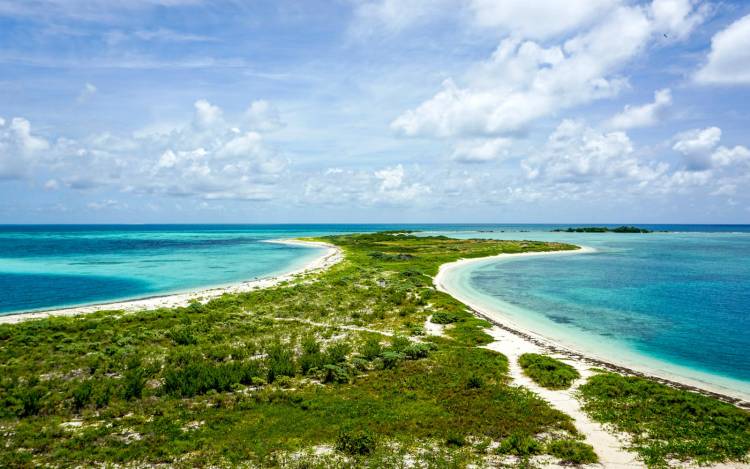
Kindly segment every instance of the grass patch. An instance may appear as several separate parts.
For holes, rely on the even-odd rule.
[[[519,363],[525,374],[541,386],[552,390],[568,389],[574,381],[580,377],[579,372],[572,366],[561,361],[548,356],[530,353],[526,353],[519,357]]]
[[[746,460],[750,451],[750,413],[729,404],[695,393],[677,389],[638,377],[626,377],[612,373],[602,373],[592,377],[580,389],[585,409],[596,421],[612,424],[619,430],[630,434],[633,447],[650,467],[666,467],[669,460],[692,461],[701,464]]]

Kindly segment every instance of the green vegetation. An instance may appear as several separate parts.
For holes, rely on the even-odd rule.
[[[578,227],[576,228],[570,227],[566,229],[557,229],[551,230],[554,232],[581,233],[605,233],[609,232],[616,233],[652,233],[652,231],[650,230],[633,226],[621,226],[616,228],[598,227]]]
[[[554,440],[547,447],[548,453],[560,459],[562,463],[573,464],[590,464],[598,462],[598,457],[594,452],[590,445],[574,440]]]
[[[694,461],[701,464],[746,460],[750,449],[750,414],[732,405],[692,392],[677,389],[638,377],[626,377],[612,373],[602,373],[591,377],[587,383],[580,388],[585,410],[597,421],[614,425],[620,431],[630,433],[632,446],[650,467],[666,467],[669,460]]]
[[[407,459],[419,467],[460,467],[490,464],[506,458],[531,464],[535,456],[545,455],[574,464],[596,460],[591,447],[582,442],[570,419],[531,392],[509,383],[507,357],[482,347],[493,339],[483,330],[490,324],[471,315],[461,303],[433,288],[432,279],[441,264],[459,259],[517,252],[572,249],[571,245],[522,241],[459,240],[442,237],[419,237],[401,233],[334,236],[321,239],[341,246],[347,258],[326,272],[301,277],[269,289],[223,296],[205,304],[193,303],[189,307],[137,312],[107,311],[72,318],[58,317],[0,326],[0,431],[5,446],[0,454],[0,467],[158,465],[184,467],[245,465],[255,467],[402,467]],[[665,395],[652,405],[647,397],[614,397],[610,411],[635,430],[642,416],[647,433],[635,440],[644,448],[670,447],[669,457],[696,457],[700,460],[739,459],[747,449],[747,414],[708,398],[701,404],[679,404],[676,396]],[[447,325],[444,337],[425,336],[423,327],[428,317]],[[682,445],[685,434],[705,447],[706,457]],[[591,397],[604,391],[591,382],[586,389]],[[600,408],[597,399],[588,397],[587,410]],[[649,412],[637,410],[639,405],[653,406]],[[661,407],[672,409],[661,416]]]
[[[531,353],[527,353],[519,356],[519,363],[525,374],[531,378],[539,385],[549,389],[565,389],[569,388],[574,380],[578,379],[580,375],[576,369],[569,365],[561,361],[547,356]]]
[[[477,346],[492,341],[483,329],[490,324],[473,316],[458,301],[434,289],[431,278],[440,264],[463,258],[513,252],[570,249],[574,246],[554,243],[450,239],[443,237],[419,237],[403,233],[336,236],[323,239],[343,247],[347,259],[324,273],[302,277],[270,289],[224,296],[205,304],[194,303],[187,307],[130,313],[108,311],[71,318],[52,318],[0,326],[0,429],[6,446],[0,454],[0,467],[123,465],[230,466],[242,463],[258,466],[320,467],[362,465],[399,468],[406,457],[425,467],[458,467],[481,462],[491,455],[486,442],[501,442],[510,436],[539,439],[543,455],[552,441],[578,438],[570,419],[528,391],[509,385],[505,356]],[[452,324],[444,337],[424,337],[423,325],[429,316]]]

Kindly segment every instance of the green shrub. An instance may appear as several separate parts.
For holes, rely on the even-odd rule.
[[[684,461],[691,460],[701,465],[719,462],[745,460],[750,452],[750,413],[733,405],[693,392],[677,389],[640,377],[628,377],[613,373],[603,373],[591,377],[580,389],[584,410],[597,421],[612,425],[620,431],[630,434],[632,447],[642,456],[648,466],[666,466],[669,460]]]
[[[507,438],[503,440],[497,450],[498,453],[503,454],[508,454],[523,457],[533,456],[542,452],[543,446],[539,441],[532,436],[518,433],[514,433]]]
[[[523,369],[525,374],[538,384],[549,389],[566,389],[570,387],[573,382],[580,377],[578,371],[570,365],[550,357],[538,354],[526,353],[519,358],[519,364]]]
[[[168,330],[167,336],[173,340],[177,345],[194,345],[198,342],[196,337],[192,328],[188,326],[181,326]]]
[[[457,433],[450,433],[446,439],[446,445],[452,447],[462,447],[466,445],[466,440],[464,435]]]
[[[216,364],[205,361],[191,363],[181,368],[169,367],[164,372],[164,383],[163,390],[169,394],[190,397],[212,391],[223,392],[230,391],[236,384],[253,384],[254,378],[260,377],[261,369],[257,362],[253,361],[243,362],[233,362]]]
[[[42,399],[46,393],[45,389],[39,386],[31,386],[33,387],[21,388],[19,391],[18,397],[21,402],[20,416],[23,417],[38,415],[42,407]]]
[[[438,348],[435,344],[431,343],[413,343],[403,349],[402,353],[404,354],[406,358],[414,360],[427,357],[431,351],[433,351]]]
[[[459,315],[453,312],[438,311],[433,314],[429,322],[436,324],[442,324],[442,325],[454,323],[460,321]]]
[[[112,396],[113,390],[113,386],[111,381],[109,379],[101,381],[94,386],[92,396],[90,400],[95,404],[97,408],[102,408],[107,406],[110,402]]]
[[[335,382],[336,383],[345,383],[349,382],[350,378],[349,371],[345,367],[337,365],[329,364],[323,365],[322,374],[323,372],[322,381],[325,383]]]
[[[391,342],[390,349],[393,351],[398,352],[402,352],[412,344],[412,341],[407,338],[407,337],[399,335],[395,335],[391,338]]]
[[[72,393],[74,410],[78,411],[88,404],[90,402],[93,392],[93,388],[92,383],[88,380],[82,382],[74,388]]]
[[[556,440],[551,442],[547,446],[547,453],[561,460],[562,463],[579,465],[586,464],[592,464],[598,462],[598,457],[591,446],[582,442],[574,440]]]
[[[140,399],[147,380],[145,370],[142,368],[138,367],[128,369],[124,372],[122,382],[123,387],[122,390],[123,397],[125,400]]]
[[[383,368],[388,369],[395,368],[401,360],[402,361],[405,357],[405,355],[401,353],[388,350],[390,351],[384,351],[381,355],[382,360],[383,364]]]
[[[347,343],[343,342],[335,342],[327,347],[325,354],[325,364],[338,364],[346,361],[347,356],[351,349],[351,348]]]
[[[483,381],[481,377],[474,374],[472,374],[469,378],[467,382],[467,388],[472,389],[478,389],[482,387],[483,385]]]
[[[364,430],[353,430],[349,431],[344,431],[340,432],[336,440],[335,446],[337,450],[350,455],[362,455],[362,456],[371,454],[377,448],[377,440],[371,432]]]
[[[372,337],[365,342],[360,349],[359,353],[367,360],[371,361],[380,356],[382,352],[382,347],[380,343],[380,338]]]
[[[275,342],[266,348],[267,357],[266,361],[267,365],[267,379],[268,383],[273,383],[277,376],[294,376],[296,372],[296,365],[293,349],[289,346],[279,342]]]

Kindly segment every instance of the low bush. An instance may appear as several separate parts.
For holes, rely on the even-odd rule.
[[[82,382],[77,386],[73,390],[72,394],[73,402],[73,406],[74,410],[78,411],[88,404],[90,402],[93,392],[93,387],[92,383],[88,380]]]
[[[272,384],[277,376],[294,376],[297,370],[294,352],[291,346],[279,342],[275,342],[266,348],[267,357],[266,361],[267,367],[267,382]]]
[[[180,368],[168,367],[164,373],[164,382],[163,389],[165,393],[183,397],[190,397],[206,393],[211,390],[222,392],[230,391],[234,385],[241,384],[249,385],[256,384],[256,378],[261,377],[262,371],[257,361],[251,361],[244,362],[233,362],[216,364],[205,361],[192,363]]]
[[[542,443],[530,435],[515,433],[503,440],[497,449],[497,453],[513,455],[521,457],[527,457],[542,453],[543,449],[544,449]]]
[[[374,337],[367,340],[361,347],[359,351],[360,355],[367,360],[371,361],[380,356],[382,352],[382,346],[379,338]]]
[[[178,345],[194,345],[198,342],[196,337],[192,328],[188,326],[181,326],[170,329],[166,335],[171,339]]]
[[[523,369],[524,373],[541,386],[550,389],[566,389],[570,387],[573,382],[580,377],[578,371],[570,365],[550,357],[538,354],[526,353],[519,358],[519,364]]]
[[[343,342],[336,342],[329,345],[325,352],[325,364],[329,364],[333,365],[341,363],[346,361],[347,356],[351,349],[351,348],[347,343]]]
[[[612,425],[620,431],[630,434],[632,447],[643,457],[648,466],[666,466],[669,461],[692,461],[700,465],[729,461],[745,460],[750,452],[750,413],[733,405],[693,392],[673,388],[644,378],[628,377],[613,373],[603,373],[591,377],[580,389],[584,410],[597,421]]]
[[[372,432],[365,430],[350,430],[340,432],[336,440],[335,448],[339,451],[351,455],[369,455],[377,448],[377,440]]]
[[[547,446],[547,453],[559,459],[563,464],[574,464],[576,465],[591,464],[598,462],[598,457],[591,446],[582,442],[574,440],[556,440],[551,442]]]
[[[436,324],[440,324],[444,325],[454,323],[459,321],[460,319],[458,314],[453,312],[440,311],[433,313],[430,322]]]
[[[129,368],[124,372],[122,382],[122,395],[125,400],[140,399],[144,390],[147,379],[145,370],[139,366],[134,368]]]

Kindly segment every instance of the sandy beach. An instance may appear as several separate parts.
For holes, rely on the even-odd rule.
[[[273,286],[292,279],[299,275],[324,270],[337,263],[343,259],[342,250],[336,246],[326,243],[300,240],[283,239],[266,241],[269,242],[323,248],[322,254],[304,265],[292,271],[277,276],[254,279],[239,283],[189,292],[164,295],[132,300],[34,312],[13,314],[0,316],[0,324],[16,323],[27,320],[44,318],[52,316],[73,316],[105,310],[122,310],[128,312],[160,308],[183,307],[194,301],[206,302],[227,293],[240,293]]]
[[[459,290],[451,287],[447,279],[458,270],[473,264],[509,257],[559,256],[578,255],[596,252],[593,248],[583,247],[574,251],[561,251],[506,254],[491,257],[464,259],[442,265],[434,279],[434,283],[437,289],[449,294],[468,306],[477,314],[494,324],[494,329],[501,330],[514,336],[514,341],[521,340],[529,350],[541,350],[564,357],[580,368],[600,367],[626,374],[646,377],[670,385],[703,393],[745,408],[750,408],[750,398],[740,391],[728,389],[720,386],[713,386],[708,383],[650,368],[644,365],[635,365],[631,363],[620,363],[609,357],[588,352],[584,353],[569,346],[560,343],[516,323],[500,310],[482,304],[474,298]],[[507,354],[505,350],[500,351]]]

